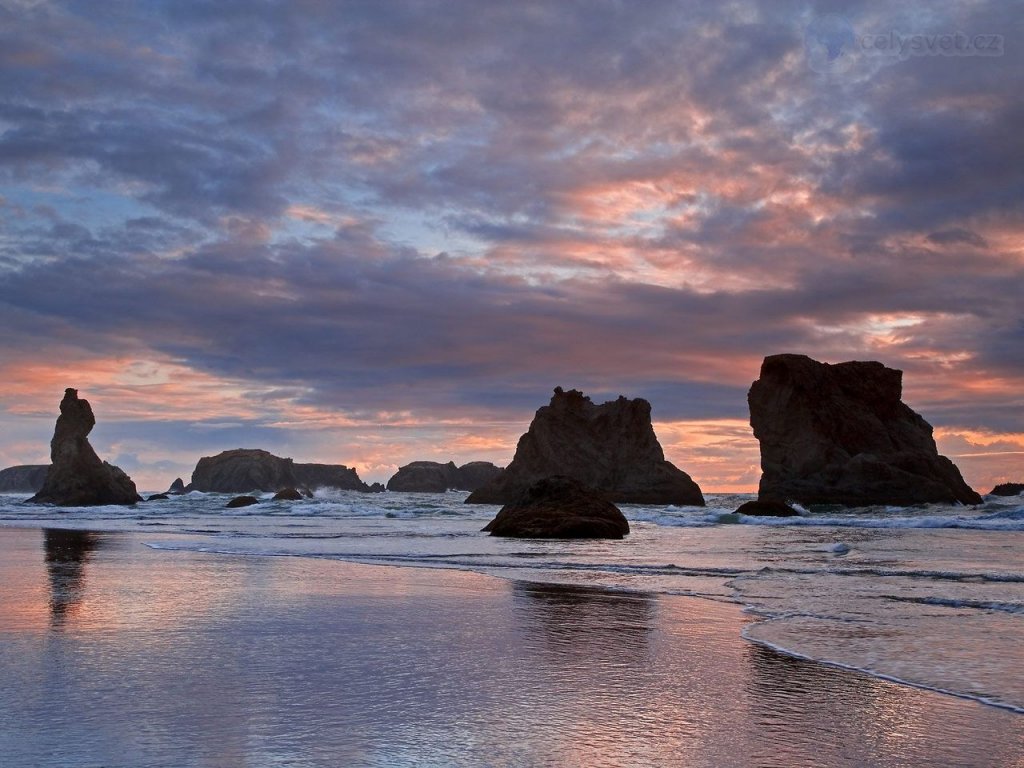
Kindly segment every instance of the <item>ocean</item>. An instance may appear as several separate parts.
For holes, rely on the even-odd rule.
[[[24,504],[24,496],[0,496],[0,527],[133,533],[151,550],[167,553],[212,553],[228,557],[294,557],[421,569],[470,571],[520,583],[561,585],[629,594],[684,596],[740,606],[751,620],[741,629],[745,640],[791,657],[858,671],[877,678],[969,700],[1024,715],[1024,498],[990,497],[979,507],[932,506],[812,510],[793,518],[752,518],[732,514],[749,495],[708,494],[706,508],[622,505],[632,531],[623,541],[502,540],[479,532],[498,507],[463,504],[466,494],[357,493],[320,491],[314,499],[275,503],[267,493],[256,506],[225,510],[226,495],[194,493],[130,507],[55,508]]]

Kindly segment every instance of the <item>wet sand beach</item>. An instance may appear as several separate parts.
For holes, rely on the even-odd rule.
[[[0,528],[0,752],[5,766],[682,766],[1024,766],[1024,721],[1017,714],[780,655],[740,639],[749,617],[727,602],[512,581],[453,570],[361,565],[329,559],[225,555],[151,550],[143,534]]]

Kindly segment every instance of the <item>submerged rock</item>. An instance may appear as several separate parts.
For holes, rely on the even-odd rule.
[[[95,424],[95,418],[88,400],[79,399],[75,389],[68,388],[60,405],[60,410],[51,444],[51,465],[41,489],[28,502],[47,503],[63,506],[90,506],[112,504],[134,504],[141,500],[134,483],[121,469],[101,460],[94,451],[87,438]]]
[[[192,481],[187,489],[206,492],[237,493],[249,491],[275,492],[282,488],[293,488],[312,489],[323,487],[369,492],[369,487],[360,480],[355,470],[342,465],[310,464],[298,464],[289,458],[281,458],[261,449],[236,449],[225,451],[213,457],[204,457],[200,459],[192,475]]]
[[[273,500],[287,500],[291,501],[300,500],[304,498],[302,494],[297,490],[293,488],[286,488],[279,491],[273,496]]]
[[[253,496],[247,495],[238,496],[230,500],[225,506],[225,508],[238,508],[258,504],[259,500]]]
[[[629,525],[619,509],[601,494],[586,487],[571,477],[554,476],[539,480],[520,493],[517,499],[503,506],[495,518],[482,530],[494,536],[573,539],[582,538],[601,538],[620,539],[629,532]]]
[[[489,462],[471,462],[458,467],[452,461],[445,464],[429,461],[416,461],[399,468],[396,474],[388,480],[387,489],[391,491],[412,492],[444,492],[451,489],[456,490],[473,491],[494,478],[501,472],[500,468]]]
[[[786,517],[799,515],[798,511],[784,502],[764,500],[752,500],[744,503],[736,510],[736,514],[741,514],[753,516]]]
[[[753,383],[748,394],[751,427],[760,442],[762,474],[759,490],[760,499],[797,501],[802,504],[837,504],[851,506],[882,504],[907,505],[937,502],[977,504],[981,497],[966,484],[955,464],[937,452],[930,424],[901,401],[902,372],[874,362],[821,363],[803,355],[783,354],[765,357],[758,380]]]
[[[1024,484],[1020,483],[1003,483],[997,485],[990,491],[990,495],[1005,496],[1009,496],[1018,495],[1024,492]]]
[[[145,501],[149,502],[152,501],[163,500],[167,500],[171,497],[166,493],[160,493],[156,494],[153,494],[146,497]]]
[[[510,503],[538,480],[555,475],[570,477],[599,492],[612,502],[704,506],[704,498],[698,485],[685,473],[666,460],[652,426],[650,402],[639,398],[630,400],[620,396],[617,400],[597,405],[577,390],[564,391],[558,387],[548,405],[538,410],[528,430],[519,440],[514,458],[507,468],[468,497],[467,503]]]
[[[50,465],[17,465],[0,470],[0,493],[36,493],[43,487]]]

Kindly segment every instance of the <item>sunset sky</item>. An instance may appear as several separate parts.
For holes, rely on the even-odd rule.
[[[571,0],[542,2],[419,1],[0,2],[0,466],[44,462],[63,389],[76,386],[97,412],[93,446],[146,490],[161,490],[203,456],[236,447],[258,447],[299,460],[349,464],[367,481],[386,480],[399,465],[415,459],[510,461],[516,440],[556,385],[579,388],[599,402],[621,394],[649,399],[665,454],[707,490],[754,490],[759,476],[757,443],[749,429],[746,392],[766,354],[797,351],[827,362],[869,358],[904,370],[904,400],[934,425],[939,446],[981,493],[997,481],[1024,479],[1024,10],[1014,2],[802,3]]]

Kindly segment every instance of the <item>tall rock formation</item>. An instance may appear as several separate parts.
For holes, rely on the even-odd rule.
[[[275,492],[285,488],[301,488],[312,489],[323,487],[369,492],[369,487],[360,480],[355,470],[341,465],[311,464],[297,464],[290,458],[281,458],[259,449],[236,449],[223,452],[215,456],[200,458],[192,475],[192,481],[186,489],[206,492],[239,493],[254,491]]]
[[[0,493],[36,493],[43,487],[50,465],[17,465],[0,470]]]
[[[577,390],[564,391],[558,386],[549,404],[538,410],[527,432],[520,438],[513,461],[502,473],[469,496],[466,503],[508,503],[515,500],[534,483],[546,477],[562,475],[572,478],[601,493],[610,501],[620,503],[668,504],[704,506],[704,500],[700,488],[688,475],[666,460],[652,427],[650,402],[639,398],[630,400],[620,396],[617,400],[597,405]]]
[[[866,505],[878,504],[905,505],[937,502],[975,504],[982,500],[964,481],[958,469],[949,459],[938,454],[929,423],[902,402],[902,371],[888,368],[878,362],[846,362],[829,366],[802,355],[782,354],[764,358],[759,376],[748,392],[751,426],[760,443],[762,475],[759,490],[759,499],[815,504]]]
[[[87,400],[77,398],[77,390],[68,388],[60,405],[60,410],[51,444],[51,465],[42,488],[28,502],[49,503],[61,506],[90,506],[112,504],[133,504],[141,500],[134,483],[122,470],[99,459],[87,438],[95,424],[95,417]]]
[[[429,461],[417,461],[401,467],[388,481],[387,489],[391,491],[408,492],[444,492],[450,489],[466,491],[473,491],[494,478],[501,472],[500,468],[489,462],[470,462],[458,468],[453,461],[446,464]]]

